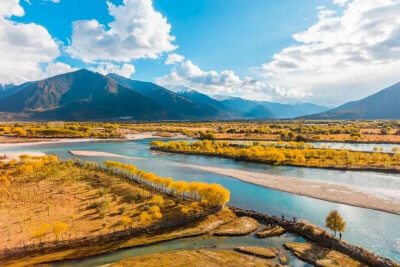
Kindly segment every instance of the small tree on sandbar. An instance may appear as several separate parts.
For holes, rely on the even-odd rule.
[[[346,223],[340,215],[337,210],[332,210],[328,215],[325,220],[326,222],[326,227],[327,227],[334,232],[334,236],[336,237],[336,232],[344,232],[345,230]]]

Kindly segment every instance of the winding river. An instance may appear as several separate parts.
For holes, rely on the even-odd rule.
[[[150,151],[148,146],[149,140],[131,140],[129,141],[105,141],[66,143],[40,144],[18,147],[0,147],[0,153],[14,151],[33,151],[56,155],[63,159],[72,158],[68,150],[83,150],[100,151],[134,157],[136,158],[116,158],[116,160],[137,165],[138,168],[164,176],[187,181],[199,181],[220,183],[231,191],[231,199],[230,204],[245,209],[251,209],[280,216],[284,214],[287,218],[295,217],[299,219],[304,219],[318,225],[323,226],[325,217],[330,210],[337,209],[347,222],[344,239],[354,244],[365,247],[381,255],[400,262],[400,216],[387,213],[314,199],[282,192],[246,183],[229,177],[184,166],[181,164],[190,164],[235,169],[258,172],[263,172],[291,177],[346,185],[380,197],[400,201],[400,174],[386,174],[370,172],[345,171],[291,167],[285,166],[273,166],[254,163],[238,162],[229,159],[213,158],[201,156],[168,154]],[[187,247],[182,245],[176,245],[183,241],[177,240],[157,248],[164,250],[171,244],[180,248]],[[100,162],[113,158],[95,157],[79,157],[85,160],[91,160]],[[124,253],[135,255],[137,248]],[[352,149],[353,144],[345,144],[345,146]],[[369,145],[369,149],[376,145]],[[116,260],[122,258],[116,256]],[[94,260],[90,258],[86,260]]]

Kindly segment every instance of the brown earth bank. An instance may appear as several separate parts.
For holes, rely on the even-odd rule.
[[[279,236],[285,233],[286,231],[285,229],[279,226],[268,226],[256,233],[256,237],[263,238],[277,236]]]
[[[169,266],[173,267],[184,266],[198,266],[207,267],[224,266],[228,267],[232,266],[271,266],[271,264],[266,260],[245,255],[230,251],[225,251],[217,250],[213,251],[205,250],[181,250],[177,251],[173,251],[158,253],[147,255],[134,257],[129,259],[122,260],[109,266],[114,267],[128,267],[133,266],[150,267]]]
[[[251,246],[249,247],[239,247],[235,249],[238,251],[247,254],[259,257],[264,258],[270,259],[275,258],[276,254],[272,249],[268,248],[258,247]]]
[[[355,260],[370,266],[385,267],[399,267],[399,264],[390,259],[379,256],[363,248],[351,244],[343,240],[339,240],[328,233],[325,229],[321,229],[316,226],[305,221],[295,221],[282,219],[277,217],[251,210],[245,210],[234,207],[229,207],[235,212],[237,216],[245,216],[254,218],[259,222],[266,225],[276,225],[282,227],[287,231],[299,235],[321,247],[333,250],[344,254]]]
[[[220,226],[213,234],[217,236],[236,236],[247,235],[253,232],[259,227],[259,223],[255,219],[248,217],[240,217],[227,224]]]
[[[295,256],[302,260],[310,263],[318,267],[366,267],[369,265],[354,260],[348,256],[333,250],[327,249],[313,244],[303,243],[284,243],[285,248],[289,249]]]

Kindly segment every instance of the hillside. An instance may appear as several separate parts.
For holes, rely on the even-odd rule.
[[[232,97],[219,101],[223,104],[231,108],[239,110],[243,115],[243,117],[247,118],[258,119],[271,119],[276,118],[276,117],[273,111],[269,108],[265,106],[261,105],[255,101],[248,100],[237,97]]]
[[[314,104],[310,103],[303,103],[287,104],[277,103],[266,101],[257,101],[257,103],[266,107],[273,111],[274,115],[278,118],[294,118],[311,114],[319,113],[328,110],[328,108],[324,106]]]
[[[306,116],[307,119],[400,119],[400,83],[397,83],[372,95],[357,101],[349,102],[336,108],[322,113]]]
[[[208,110],[213,110],[217,111],[220,115],[223,115],[225,119],[233,118],[237,118],[241,117],[241,114],[237,109],[229,107],[218,101],[210,97],[195,90],[186,87],[182,87],[180,88],[175,88],[177,94],[185,98],[190,100]]]
[[[32,119],[55,120],[102,120],[123,118],[124,117],[137,120],[148,120],[179,119],[177,115],[172,114],[150,99],[141,94],[123,86],[108,78],[102,75],[85,70],[78,71],[56,76],[33,84],[20,91],[5,98],[0,101],[0,111],[4,112],[25,113],[32,113]]]
[[[36,82],[25,82],[25,83],[18,85],[6,85],[4,86],[0,85],[0,100],[15,93],[24,89]]]
[[[196,101],[198,100],[185,97],[185,95],[179,95],[165,88],[150,82],[137,81],[119,76],[115,74],[110,74],[106,76],[122,85],[144,95],[160,105],[171,113],[180,115],[178,116],[185,119],[225,119],[229,118],[229,115],[223,112],[220,107],[206,105],[201,101]]]

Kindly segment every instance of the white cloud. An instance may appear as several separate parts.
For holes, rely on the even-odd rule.
[[[170,54],[169,54],[165,62],[165,64],[170,65],[172,65],[176,63],[182,62],[184,60],[184,56],[174,53]]]
[[[321,10],[319,16],[319,21],[303,32],[292,35],[299,44],[288,47],[273,56],[273,60],[263,65],[264,74],[270,82],[286,88],[292,88],[305,93],[312,93],[313,97],[308,98],[313,101],[320,101],[324,104],[338,104],[344,101],[358,99],[384,88],[400,80],[400,0],[354,0],[345,7],[342,15],[333,16],[333,12],[325,9]],[[334,1],[338,4],[345,3],[345,1]]]
[[[9,19],[12,15],[17,16],[24,16],[24,9],[19,5],[19,0],[0,0],[0,83],[19,82],[26,80],[36,80],[45,76],[41,67],[41,63],[49,63],[59,56],[59,52],[58,45],[45,28],[39,25],[32,23],[27,24],[14,22]],[[20,77],[17,81],[14,77]]]
[[[102,62],[95,68],[89,68],[92,70],[101,74],[105,75],[110,73],[114,73],[124,77],[129,78],[135,73],[135,68],[133,65],[129,64],[123,64],[121,67],[112,63],[108,62]]]
[[[351,0],[333,0],[333,3],[340,6],[343,6]]]
[[[48,64],[49,65],[45,68],[45,72],[46,76],[50,77],[55,76],[61,74],[78,70],[78,68],[74,68],[67,64],[60,62],[52,62]]]
[[[66,50],[74,57],[79,58],[86,62],[93,62],[101,60],[124,62],[129,62],[134,59],[145,58],[157,58],[161,53],[175,50],[177,46],[171,43],[175,40],[175,37],[170,35],[171,26],[163,15],[155,10],[152,4],[152,0],[124,0],[122,5],[117,6],[107,1],[109,13],[114,19],[107,27],[101,24],[96,20],[87,20],[75,21],[73,24],[73,31],[71,45]]]
[[[17,16],[24,16],[25,13],[23,9],[19,4],[19,0],[1,0],[0,3],[0,17],[3,18],[8,18],[14,15]]]
[[[256,80],[250,77],[246,77],[242,79],[236,75],[232,70],[224,70],[219,73],[215,71],[204,71],[190,61],[186,60],[173,67],[170,73],[164,76],[155,79],[155,82],[160,85],[171,89],[177,87],[188,87],[209,95],[229,95],[243,97],[248,99],[267,100],[275,100],[285,98],[296,98],[305,96],[302,92],[298,92],[294,90],[287,90],[279,86],[271,85],[259,80]]]

